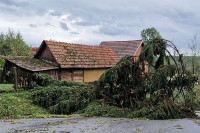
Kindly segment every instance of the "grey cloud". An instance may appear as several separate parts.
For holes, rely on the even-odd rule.
[[[161,30],[163,34],[164,33],[167,34],[165,33],[170,34],[174,34],[179,32],[177,29],[173,28],[166,27],[168,28],[162,27],[164,28],[159,28],[160,32]],[[167,39],[167,38],[166,37],[166,39]]]
[[[50,23],[45,23],[45,26],[50,26],[55,27],[55,25],[53,25]]]
[[[34,28],[38,26],[35,24],[32,24],[28,25],[32,28]]]
[[[60,16],[68,12],[71,16],[66,19],[69,21],[75,20],[79,16],[84,22],[78,22],[73,26],[80,25],[82,29],[85,26],[102,25],[99,32],[94,34],[100,37],[103,33],[111,38],[114,38],[119,35],[121,36],[120,40],[127,36],[131,37],[131,36],[135,37],[135,35],[139,36],[142,29],[154,26],[162,33],[166,35],[167,38],[174,38],[178,40],[178,42],[182,42],[182,37],[183,35],[185,40],[189,39],[188,34],[200,34],[200,15],[199,17],[200,12],[198,8],[199,2],[195,0],[188,1],[186,0],[179,2],[178,0],[170,1],[148,0],[150,1],[142,0],[139,1],[135,0],[126,0],[122,1],[110,0],[105,1],[99,0],[72,0],[74,1],[66,0],[61,0],[57,1],[49,0],[37,0],[31,1],[19,0],[21,1],[13,0],[2,0],[0,3],[8,7],[0,7],[0,12],[6,15],[10,15],[19,16],[19,20],[23,16],[31,17],[31,15],[41,16],[45,14],[50,10],[54,10],[55,11],[48,14],[52,17]],[[67,26],[64,22],[60,22],[60,27],[64,30],[69,30],[68,24]],[[41,26],[51,26],[55,25],[51,22],[47,23]],[[71,34],[79,34],[75,32],[71,32]],[[184,35],[186,31],[187,35]],[[101,39],[96,41],[102,41]],[[178,4],[173,4],[178,2]],[[177,36],[172,36],[175,34]]]
[[[106,35],[113,35],[114,36],[116,35],[127,34],[125,35],[129,34],[129,31],[123,28],[121,28],[117,26],[112,26],[112,24],[108,25],[104,25],[100,30],[100,32]]]
[[[63,14],[57,11],[52,11],[54,12],[50,12],[49,15],[54,16],[61,16]]]
[[[69,29],[66,23],[62,22],[60,22],[60,25],[63,30],[68,30]]]
[[[31,7],[28,9],[33,9],[33,12],[32,10],[30,14],[33,15],[43,16],[48,10],[43,8],[36,8],[35,10],[35,7]]]
[[[195,13],[188,11],[186,11],[178,9],[170,8],[171,9],[166,9],[162,10],[160,9],[155,12],[159,14],[160,14],[166,17],[174,19],[186,19],[195,17]]]
[[[199,26],[200,25],[199,23],[199,16],[197,16],[197,13],[187,10],[183,10],[174,8],[169,8],[163,9],[163,10],[159,8],[159,9],[156,10],[155,13],[160,14],[162,16],[167,18],[176,23],[180,24],[184,24],[188,25],[187,24]],[[198,21],[196,21],[197,19]]]
[[[88,26],[97,25],[99,23],[89,22],[76,22],[77,25],[84,26]]]
[[[46,23],[44,24],[47,28],[47,26],[56,27],[56,26],[50,23]]]
[[[49,23],[45,23],[46,26],[52,25]]]
[[[31,3],[31,1],[26,1],[10,0],[2,0],[4,1],[0,1],[0,12],[4,13],[5,14],[11,14],[17,16],[25,16],[40,15],[38,16],[44,15],[44,12],[45,14],[47,10],[43,8],[37,7],[35,7],[34,3]],[[4,6],[1,6],[2,5]]]
[[[8,6],[12,6],[23,7],[29,5],[29,2],[20,1],[14,0],[4,0],[0,1],[0,3],[1,3]]]
[[[76,32],[69,32],[72,34],[78,35],[80,33]]]

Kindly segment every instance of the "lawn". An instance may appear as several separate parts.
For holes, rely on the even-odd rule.
[[[0,118],[18,118],[27,117],[25,118],[31,117],[48,116],[49,114],[46,110],[33,104],[31,100],[29,98],[31,94],[31,92],[30,91],[26,91],[14,92],[13,85],[9,84],[0,84]]]
[[[0,93],[5,93],[14,92],[14,89],[12,84],[0,84]]]

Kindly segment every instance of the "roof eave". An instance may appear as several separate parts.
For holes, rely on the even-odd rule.
[[[138,47],[134,53],[134,57],[135,55],[140,47],[141,47],[144,42],[141,40],[141,42]]]

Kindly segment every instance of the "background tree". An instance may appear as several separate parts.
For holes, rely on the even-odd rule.
[[[33,56],[33,54],[31,50],[31,46],[30,48],[24,41],[21,34],[18,32],[19,33],[15,33],[12,29],[8,29],[8,32],[6,34],[2,33],[0,35],[0,56]],[[0,58],[0,75],[1,73],[1,72],[3,68],[4,64],[4,60]]]
[[[196,74],[200,72],[199,56],[200,49],[199,48],[199,44],[197,42],[197,34],[195,35],[194,36],[190,43],[188,43],[188,46],[191,52],[191,57],[189,61],[190,63],[191,61],[192,69],[193,74]]]
[[[31,51],[31,47],[28,46],[24,41],[21,34],[18,32],[19,33],[15,33],[11,28],[10,30],[9,28],[8,33],[5,34],[1,33],[0,36],[0,55],[9,56],[31,56],[34,54]]]
[[[141,31],[141,37],[144,43],[145,44],[146,44],[150,41],[156,38],[161,38],[161,36],[159,32],[153,27],[149,28],[148,28]]]

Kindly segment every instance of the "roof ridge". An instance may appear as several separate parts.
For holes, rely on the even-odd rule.
[[[106,48],[107,50],[107,48],[102,46],[96,45],[89,45],[85,44],[71,43],[66,42],[54,41],[48,40],[44,40],[47,45],[49,45],[48,42],[50,42],[60,44],[62,45],[63,44],[78,45],[83,46],[95,47]]]
[[[141,40],[128,40],[124,41],[103,41],[100,43],[107,42],[126,42],[139,41],[143,41]]]

